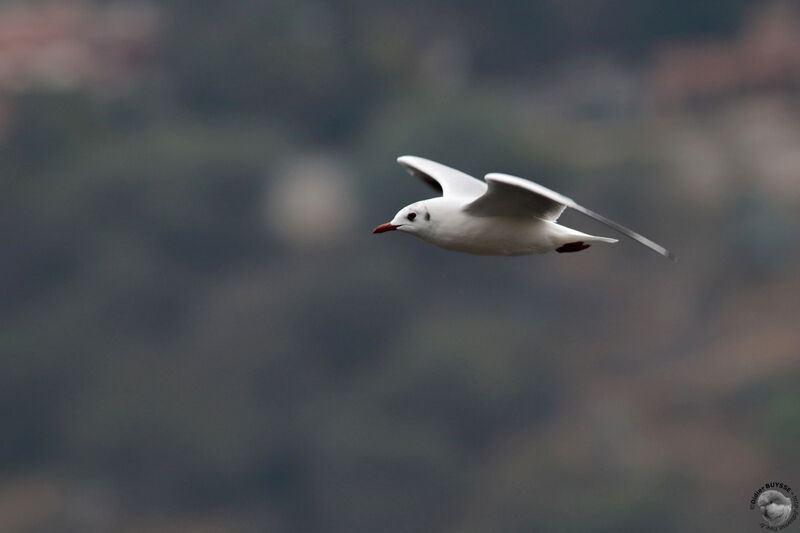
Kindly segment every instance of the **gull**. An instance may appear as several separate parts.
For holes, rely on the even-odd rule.
[[[567,197],[529,180],[501,173],[486,174],[484,182],[462,172],[431,160],[407,154],[396,159],[408,172],[440,192],[441,196],[416,202],[401,209],[390,222],[378,226],[372,233],[381,233],[396,230],[411,234],[429,243],[448,250],[481,255],[505,255],[512,256],[555,251],[561,253],[577,252],[586,249],[593,243],[616,243],[617,239],[590,235],[561,225],[556,222],[567,206],[603,223],[649,248],[657,253],[674,261],[674,254],[662,246],[635,232],[584,207]]]

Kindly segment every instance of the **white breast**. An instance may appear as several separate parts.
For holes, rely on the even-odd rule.
[[[436,228],[435,232],[426,238],[430,243],[445,249],[462,252],[483,255],[520,255],[534,253],[543,253],[553,250],[555,246],[552,237],[552,223],[536,219],[507,218],[497,217],[477,217],[462,215],[450,217]]]

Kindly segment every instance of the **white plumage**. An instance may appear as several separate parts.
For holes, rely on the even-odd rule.
[[[400,210],[391,221],[376,228],[374,233],[397,230],[409,233],[444,249],[482,255],[519,255],[552,251],[565,252],[577,252],[596,242],[615,243],[616,239],[591,235],[560,225],[556,221],[568,206],[607,225],[666,257],[674,260],[674,254],[655,242],[578,204],[574,200],[531,181],[506,174],[492,173],[485,176],[485,182],[442,164],[416,156],[402,156],[397,159],[409,172],[441,192],[442,196],[414,203]]]

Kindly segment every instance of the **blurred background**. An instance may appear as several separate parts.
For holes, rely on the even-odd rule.
[[[760,516],[748,508],[751,494],[768,480],[800,485],[800,248],[800,4],[780,1],[603,0],[383,1],[342,0],[134,1],[0,2],[0,530],[17,532],[151,531],[160,532],[501,532],[756,531]],[[370,231],[407,204],[434,194],[394,162],[402,153],[429,157],[478,176],[497,170],[535,179],[673,249],[680,260],[675,265],[629,240],[575,254],[500,258],[454,255],[398,233],[375,236]],[[611,237],[613,231],[568,211],[564,224]]]

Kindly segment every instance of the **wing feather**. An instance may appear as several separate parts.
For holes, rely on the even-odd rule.
[[[465,211],[477,216],[505,216],[531,218],[538,218],[555,221],[569,204],[574,202],[568,198],[528,180],[509,175],[493,173],[485,177],[488,188],[485,194],[466,206]]]
[[[473,199],[478,197],[486,191],[487,187],[486,183],[455,169],[427,159],[415,156],[406,155],[400,157],[396,160],[411,174],[417,177],[446,197],[463,197],[467,199]]]
[[[488,187],[486,193],[464,207],[465,211],[477,216],[523,216],[536,217],[552,221],[556,221],[567,206],[574,209],[614,229],[665,257],[675,261],[675,255],[664,247],[624,226],[580,205],[570,198],[531,181],[517,177],[493,172],[485,177]]]

